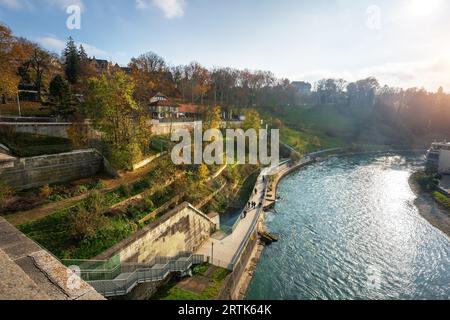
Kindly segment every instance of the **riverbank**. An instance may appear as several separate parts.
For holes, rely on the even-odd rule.
[[[446,210],[439,204],[435,201],[430,193],[422,190],[420,186],[416,180],[414,174],[409,178],[409,184],[412,190],[415,194],[417,198],[414,203],[418,209],[421,216],[427,220],[431,224],[438,229],[450,237],[450,213]]]

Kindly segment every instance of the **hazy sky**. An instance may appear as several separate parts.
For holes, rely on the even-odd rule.
[[[161,55],[171,64],[185,64],[195,60],[207,66],[229,66],[241,68],[272,70],[278,77],[287,77],[292,80],[304,80],[313,81],[326,77],[340,77],[353,80],[371,75],[376,76],[382,84],[406,87],[415,86],[435,90],[441,85],[450,91],[450,1],[444,0],[357,0],[181,0],[0,0],[0,20],[10,26],[16,34],[38,42],[47,48],[60,53],[68,36],[72,35],[78,43],[84,43],[89,54],[127,64],[130,58],[148,51],[153,51]],[[75,3],[82,7],[80,30],[69,30],[66,26],[67,15],[66,7]]]

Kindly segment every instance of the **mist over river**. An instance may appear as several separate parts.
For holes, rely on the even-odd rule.
[[[450,299],[450,238],[423,219],[414,204],[415,196],[408,183],[409,176],[423,165],[423,156],[390,154],[336,158],[306,168],[293,174],[282,181],[279,187],[280,200],[274,211],[267,214],[267,228],[280,237],[280,241],[266,248],[259,263],[248,292],[247,299],[446,299]]]

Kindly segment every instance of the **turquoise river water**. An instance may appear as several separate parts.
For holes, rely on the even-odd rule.
[[[248,292],[247,299],[299,299],[304,300],[327,299],[450,299],[450,239],[422,218],[414,204],[415,196],[408,184],[408,180],[412,172],[423,165],[423,156],[389,154],[336,158],[308,167],[289,176],[280,184],[279,191],[280,200],[273,212],[267,214],[267,228],[280,237],[280,241],[266,248],[259,263]]]

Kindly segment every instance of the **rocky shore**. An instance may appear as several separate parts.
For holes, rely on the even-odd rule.
[[[414,178],[414,175],[412,175],[409,180],[411,188],[417,197],[414,203],[418,209],[422,217],[423,217],[431,224],[443,232],[450,238],[450,213],[439,205],[433,198],[431,194],[427,192],[422,190],[417,182]]]

